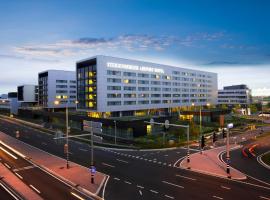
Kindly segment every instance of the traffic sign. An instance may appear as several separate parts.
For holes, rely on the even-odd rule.
[[[229,129],[233,128],[233,123],[229,123],[227,126],[228,130]]]
[[[154,119],[152,117],[150,120],[150,124],[153,125],[154,121]]]
[[[165,120],[165,128],[168,129],[169,129],[169,120]]]
[[[96,172],[96,167],[95,166],[91,166],[90,169],[91,174],[95,174]]]

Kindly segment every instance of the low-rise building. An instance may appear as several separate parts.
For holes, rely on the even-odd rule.
[[[21,107],[28,107],[35,106],[37,104],[38,100],[38,86],[34,85],[21,85],[17,87],[18,99],[18,100],[20,103]]]
[[[249,89],[247,85],[241,84],[243,85],[237,85],[227,86],[222,89],[223,90],[218,90],[218,104],[221,105],[225,105],[229,106],[240,105],[245,108],[249,105],[250,105],[252,101],[251,90],[252,89]]]
[[[70,108],[75,108],[76,106],[76,97],[77,92],[76,87],[76,75],[74,71],[54,70],[47,70],[49,71],[40,72],[38,75],[38,100],[39,106],[40,106],[46,109],[57,108],[65,108],[66,106]],[[57,104],[55,104],[55,100],[56,101],[60,102]]]

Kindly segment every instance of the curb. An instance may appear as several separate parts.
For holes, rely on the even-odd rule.
[[[257,162],[263,166],[264,167],[270,170],[270,165],[266,164],[262,159],[262,157],[266,154],[270,153],[270,151],[268,151],[262,154],[257,157]]]

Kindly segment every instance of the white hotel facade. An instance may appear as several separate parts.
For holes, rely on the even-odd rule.
[[[217,74],[215,73],[195,70],[134,60],[99,55],[78,62],[76,63],[77,85],[77,98],[79,102],[77,110],[89,112],[89,116],[98,117],[136,116],[150,114],[148,113],[156,114],[164,112],[176,112],[182,107],[186,106],[197,105],[216,104],[217,100]]]

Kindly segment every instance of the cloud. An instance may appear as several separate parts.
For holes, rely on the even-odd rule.
[[[202,65],[209,66],[231,66],[236,65],[242,67],[248,65],[261,65],[259,64],[263,65],[265,63],[261,63],[254,61],[213,61],[205,63]]]
[[[50,62],[56,63],[54,62],[59,62],[59,60],[54,59],[38,58],[29,57],[25,56],[21,56],[8,54],[0,54],[0,58],[5,59],[20,60],[25,60],[39,62],[47,62],[52,63]]]
[[[156,36],[144,34],[138,35],[133,34],[121,35],[116,37],[106,38],[101,37],[101,38],[88,37],[80,38],[76,40],[64,40],[58,41],[54,43],[48,44],[25,45],[25,46],[14,47],[13,50],[17,53],[21,55],[28,55],[40,57],[43,56],[51,57],[74,56],[82,53],[86,51],[100,51],[105,50],[114,51],[118,50],[137,51],[144,51],[148,50],[161,51],[171,48],[172,46],[189,47],[196,46],[198,41],[212,41],[217,40],[224,36],[224,32],[219,32],[217,33],[199,33],[181,38],[182,37],[170,36]]]
[[[262,88],[257,88],[252,90],[252,95],[257,96],[270,96],[270,88],[264,87]]]

